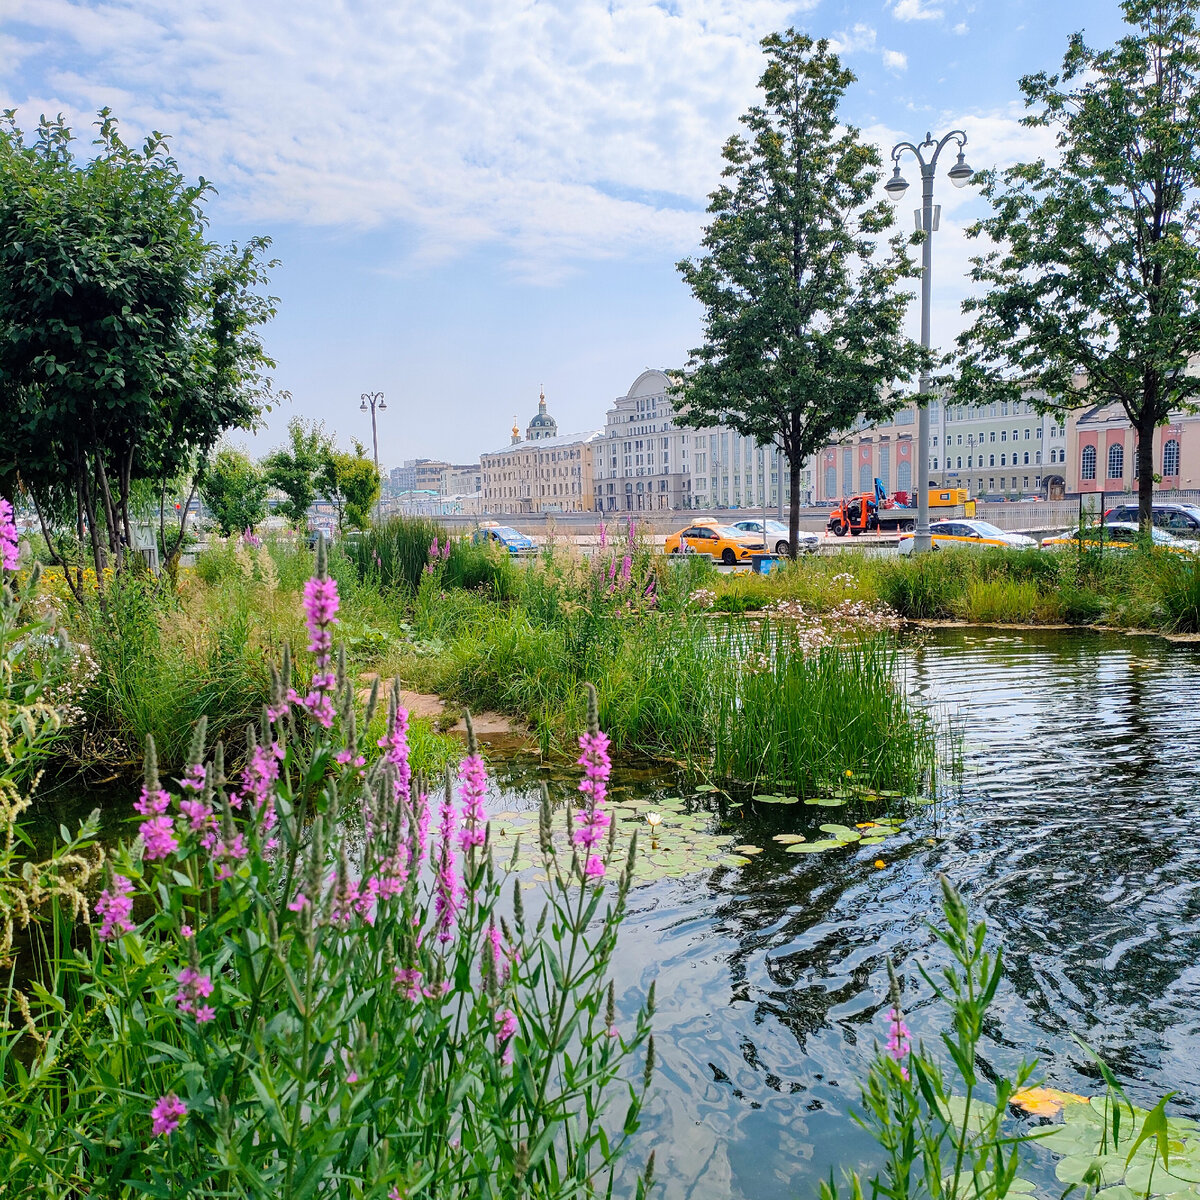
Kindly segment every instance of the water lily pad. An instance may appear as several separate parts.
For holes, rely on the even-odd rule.
[[[756,855],[763,852],[763,848],[752,844],[744,844],[733,847],[735,852],[744,855]]]
[[[757,795],[753,797],[754,801],[758,803],[780,805],[789,805],[799,803],[799,797],[795,797],[771,795]]]
[[[716,786],[709,784],[701,784],[696,786],[695,791],[698,794],[714,793],[719,790]]]
[[[772,840],[785,845],[789,845],[806,841],[804,835],[784,833],[773,835]]]
[[[876,836],[861,837],[860,844],[864,846],[871,845],[876,845],[884,842],[889,839],[885,836],[874,835]]]
[[[841,846],[845,844],[834,839],[822,839],[815,841],[790,845],[786,847],[788,853],[817,853]]]
[[[846,804],[846,800],[833,797],[817,797],[807,799],[803,802],[807,805],[811,806],[834,807],[840,807]]]
[[[819,826],[821,830],[839,839],[844,838],[858,838],[860,835],[854,830],[842,824],[834,823],[826,823]]]

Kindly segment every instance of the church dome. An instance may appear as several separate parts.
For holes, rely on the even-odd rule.
[[[547,412],[544,391],[539,393],[539,405],[537,414],[532,417],[527,428],[526,435],[527,440],[539,440],[557,437],[557,422]]]

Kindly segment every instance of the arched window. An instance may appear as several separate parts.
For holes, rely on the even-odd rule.
[[[1025,452],[1023,458],[1023,465],[1029,465],[1030,459],[1029,452]]]
[[[900,460],[897,465],[897,491],[906,492],[911,492],[912,476],[912,468],[911,463],[907,460]]]
[[[1041,465],[1042,459],[1042,451],[1035,451],[1035,465]],[[1040,483],[1038,486],[1040,487]]]
[[[1001,454],[1000,459],[1000,465],[1005,467],[1007,458],[1006,454]]]
[[[862,492],[869,492],[873,490],[873,475],[871,461],[864,461],[860,463],[859,478],[859,490]]]
[[[1082,480],[1096,480],[1096,450],[1094,446],[1088,445],[1083,448],[1081,456],[1081,463],[1080,476]]]
[[[825,491],[827,499],[833,499],[837,497],[837,474],[835,466],[831,465],[826,468],[825,475]]]
[[[958,469],[962,469],[962,457],[958,456],[956,460],[956,465]]]
[[[989,461],[988,465],[991,467],[995,467],[995,455],[990,453],[989,457]]]
[[[1123,479],[1124,467],[1124,448],[1122,444],[1116,443],[1109,447],[1107,469],[1107,478],[1112,479]]]
[[[1180,444],[1177,439],[1169,439],[1163,445],[1162,473],[1163,477],[1175,477],[1179,475]]]

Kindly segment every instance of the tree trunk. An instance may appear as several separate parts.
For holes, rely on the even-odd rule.
[[[790,440],[785,452],[789,469],[789,517],[788,522],[789,534],[788,541],[790,558],[794,560],[798,557],[799,517],[799,491],[798,482],[803,459],[794,449],[796,443]],[[779,487],[783,487],[782,477],[779,481]]]
[[[1139,525],[1143,536],[1148,536],[1152,523],[1152,512],[1154,485],[1154,437],[1157,423],[1154,419],[1157,405],[1143,404],[1137,428],[1138,443],[1136,449],[1138,469]]]

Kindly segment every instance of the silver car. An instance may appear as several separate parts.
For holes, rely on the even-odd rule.
[[[766,525],[766,543],[777,555],[786,555],[790,553],[789,531],[786,525],[776,520],[744,519],[732,524],[731,528],[744,532],[761,534]],[[797,553],[816,553],[820,540],[819,534],[800,530],[797,536]]]

